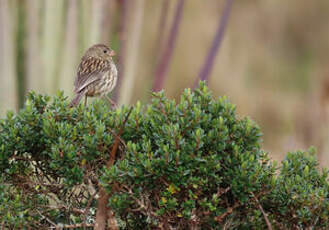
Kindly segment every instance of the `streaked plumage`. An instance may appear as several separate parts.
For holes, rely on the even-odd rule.
[[[112,59],[115,54],[113,50],[102,44],[98,44],[89,48],[85,53],[81,60],[78,70],[74,85],[74,93],[76,94],[75,98],[71,101],[71,106],[76,106],[80,101],[83,96],[88,97],[103,96],[112,91],[116,85],[117,81],[117,69]]]

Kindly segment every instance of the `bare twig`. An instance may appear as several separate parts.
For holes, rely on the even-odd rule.
[[[107,166],[108,168],[113,165],[115,158],[115,157],[120,140],[120,138],[123,132],[124,127],[132,111],[133,107],[131,107],[127,114],[123,123],[114,142],[112,150],[110,155],[110,159],[107,164]]]
[[[185,0],[179,0],[177,2],[175,14],[171,27],[170,32],[164,52],[157,66],[155,73],[155,80],[153,86],[153,91],[158,91],[162,89],[165,78],[167,73],[170,60],[171,59],[178,35],[179,27],[181,21],[183,10]]]
[[[233,212],[233,210],[240,206],[240,204],[241,203],[237,202],[231,207],[228,207],[226,212],[222,214],[219,216],[215,217],[215,221],[219,222],[220,223],[229,215]]]
[[[45,177],[48,181],[49,183],[53,184],[53,182],[44,170],[42,166],[39,161],[35,161],[36,163],[35,162],[36,169],[38,169],[41,171],[38,173]],[[39,177],[38,178],[39,180]]]
[[[39,210],[36,210],[42,218],[43,218],[57,229],[60,229],[60,227],[53,222],[47,217],[42,214]]]
[[[192,213],[191,218],[189,222],[189,229],[194,230],[200,230],[200,225],[199,227],[200,221],[200,220],[198,216],[197,217],[196,209],[193,209],[191,213],[191,215]]]
[[[88,202],[83,214],[84,214],[83,221],[83,226],[85,230],[86,228],[87,227],[88,227],[86,223],[87,216],[89,212],[90,206],[92,202],[92,201],[95,197],[97,193],[96,190],[93,195],[89,198]]]
[[[218,191],[216,195],[218,196],[216,197],[219,197],[228,192],[231,188],[232,187],[228,187],[224,189],[218,189]]]
[[[138,208],[130,210],[133,211],[140,211],[144,213],[144,214],[148,216],[157,217],[156,213],[153,210],[152,212],[151,204],[149,201],[147,204],[146,200],[146,196],[144,194],[144,196],[142,195],[140,200],[135,197],[131,189],[127,186],[123,185],[123,186],[128,192],[130,196],[139,206]]]
[[[68,211],[72,211],[74,213],[79,214],[83,214],[85,213],[85,209],[71,208],[65,205],[59,204],[57,205],[52,205],[42,206],[40,207],[49,208],[51,210],[60,210],[64,208],[64,209]]]
[[[124,140],[122,140],[122,138],[117,135],[113,130],[110,130],[110,131],[117,139],[118,137],[120,141],[123,146],[126,147],[126,144]]]
[[[118,224],[116,219],[114,215],[114,212],[112,210],[108,210],[108,220],[107,218],[108,224],[108,229],[113,230],[119,230]]]
[[[223,227],[223,230],[225,230],[229,229],[229,227],[232,221],[230,218],[228,221],[226,221]]]
[[[66,225],[61,226],[61,228],[66,229],[74,229],[84,227],[94,227],[94,224],[91,224],[82,223],[78,224]]]
[[[211,47],[208,53],[208,55],[199,74],[196,78],[193,85],[193,90],[198,85],[198,81],[200,80],[204,81],[208,81],[209,76],[212,69],[215,58],[223,39],[225,30],[228,22],[229,17],[233,3],[234,0],[226,0],[226,1],[223,12],[220,18],[217,31],[215,36]]]
[[[258,207],[262,213],[264,217],[266,223],[269,230],[272,230],[273,229],[271,224],[267,216],[267,215],[264,210],[256,196],[255,196],[253,192],[250,193],[252,194],[254,199],[256,202],[258,206]]]

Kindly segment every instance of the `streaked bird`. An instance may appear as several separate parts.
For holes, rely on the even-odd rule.
[[[115,64],[112,58],[115,54],[115,52],[107,46],[103,44],[96,44],[91,47],[87,50],[82,58],[78,68],[77,75],[74,84],[74,90],[75,96],[71,102],[69,106],[74,106],[78,105],[82,97],[85,96],[85,105],[87,102],[87,97],[101,96],[106,96],[113,106],[114,103],[111,99],[107,97],[107,93],[112,91],[116,85],[118,76],[118,72]]]

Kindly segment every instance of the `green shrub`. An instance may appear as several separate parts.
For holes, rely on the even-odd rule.
[[[329,203],[328,198],[328,174],[324,171],[320,174],[314,155],[302,152],[288,154],[279,172],[275,163],[269,160],[268,154],[260,148],[261,134],[257,125],[248,118],[239,118],[235,112],[235,107],[224,98],[214,99],[202,82],[196,91],[185,90],[179,102],[165,98],[163,93],[154,94],[150,105],[144,106],[139,103],[131,109],[124,107],[112,110],[100,100],[87,107],[80,105],[75,108],[69,108],[67,99],[60,94],[51,101],[49,97],[30,93],[25,106],[18,114],[8,113],[7,117],[0,121],[0,165],[2,185],[0,187],[0,223],[9,228],[35,228],[40,229],[85,223],[88,227],[94,225],[97,208],[97,196],[102,186],[109,195],[108,205],[114,213],[120,229],[152,229],[156,228],[171,229],[220,229],[224,228],[237,229],[265,229],[270,226],[280,229],[312,227],[318,229],[329,227],[328,222]],[[113,153],[116,153],[113,167],[109,162]]]
[[[318,164],[316,160],[314,149],[311,149],[307,152],[288,153],[287,157],[282,163],[282,167],[279,175],[277,179],[275,188],[268,197],[265,198],[268,211],[272,217],[282,229],[312,229],[315,227],[318,229],[328,229],[329,213],[329,195],[328,172],[327,170],[323,169],[321,173],[317,170]]]

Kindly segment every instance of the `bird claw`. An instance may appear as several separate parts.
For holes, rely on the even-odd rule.
[[[105,96],[105,97],[114,109],[115,108],[117,107],[117,104],[107,96]]]

